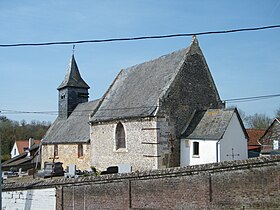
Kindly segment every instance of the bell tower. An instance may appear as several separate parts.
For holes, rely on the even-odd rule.
[[[88,101],[89,96],[88,89],[90,88],[82,78],[79,71],[74,55],[73,53],[65,76],[65,80],[61,83],[57,89],[59,93],[58,94],[58,108],[59,112],[58,117],[61,119],[67,119],[79,103],[89,102]]]

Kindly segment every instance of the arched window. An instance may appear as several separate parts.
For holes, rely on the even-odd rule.
[[[199,155],[199,142],[193,142],[193,155]]]
[[[54,146],[54,159],[57,155],[58,157],[58,145],[56,143]]]
[[[78,144],[78,158],[82,158],[83,156],[83,145],[82,144]]]
[[[117,125],[116,130],[116,149],[122,148],[126,148],[125,133],[124,127],[123,127],[122,123],[119,122]]]

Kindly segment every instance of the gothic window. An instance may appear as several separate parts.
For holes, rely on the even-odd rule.
[[[199,142],[193,142],[193,155],[199,155]]]
[[[78,144],[78,156],[79,158],[83,157],[83,145],[82,144]]]
[[[56,143],[54,146],[54,157],[58,156],[58,145]]]
[[[124,127],[123,127],[122,123],[118,123],[116,129],[116,149],[125,148],[126,148],[126,144],[125,135]]]

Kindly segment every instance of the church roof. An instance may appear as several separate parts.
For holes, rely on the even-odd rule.
[[[182,138],[192,139],[209,140],[218,140],[222,138],[228,126],[230,121],[235,113],[236,113],[239,120],[243,129],[245,135],[247,136],[247,134],[244,127],[239,115],[236,109],[209,109],[205,111],[199,111],[195,113],[188,127],[182,136]]]
[[[131,118],[136,117],[142,117],[155,116],[159,100],[166,92],[182,67],[189,54],[202,54],[197,42],[196,38],[194,38],[191,45],[188,47],[160,57],[156,59],[121,70],[120,72],[110,87],[101,100],[99,107],[93,115],[91,119],[92,122],[106,121],[110,120]]]
[[[88,89],[90,88],[87,84],[82,78],[79,71],[74,55],[75,54],[73,54],[70,60],[67,71],[64,81],[61,83],[57,89],[59,90],[63,88],[68,87],[84,88]]]
[[[78,104],[74,111],[71,114],[67,119],[62,119],[58,117],[51,126],[43,139],[42,143],[44,144],[67,143],[88,143],[90,139],[90,127],[88,123],[89,121],[89,116],[91,112],[95,109],[98,102],[98,100],[94,100],[89,102]]]

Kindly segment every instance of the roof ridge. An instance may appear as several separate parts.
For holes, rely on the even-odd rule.
[[[172,77],[170,81],[166,84],[161,93],[159,96],[159,99],[162,99],[170,89],[170,87],[173,83],[175,79],[178,75],[178,73],[181,69],[183,65],[185,62],[187,56],[190,55],[195,54],[199,54],[203,56],[203,54],[199,46],[198,40],[197,40],[196,36],[193,36],[191,44],[186,48],[184,48],[186,51],[183,58],[182,59],[178,66],[174,72]]]

